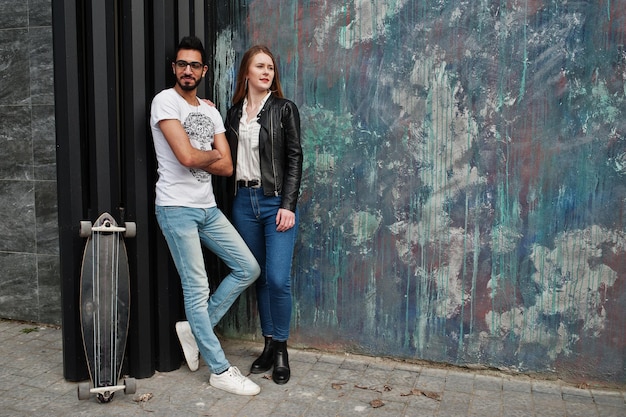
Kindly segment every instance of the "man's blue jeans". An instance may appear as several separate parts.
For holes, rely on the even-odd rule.
[[[186,315],[202,356],[212,373],[220,373],[228,369],[230,365],[225,356],[220,343],[214,332],[213,328],[228,310],[240,294],[257,279],[260,273],[260,267],[244,241],[223,213],[216,207],[203,209],[184,207],[170,207],[156,206],[157,220],[168,245],[181,280]],[[221,259],[231,271],[223,280],[211,296],[201,245],[205,246]]]
[[[277,232],[275,220],[281,201],[281,196],[265,196],[262,188],[238,188],[233,204],[233,223],[256,258],[261,268],[261,275],[256,284],[257,303],[260,317],[262,334],[266,336],[272,336],[274,340],[285,341],[289,338],[292,307],[291,280],[291,270],[299,218],[297,210],[294,227],[284,232]]]

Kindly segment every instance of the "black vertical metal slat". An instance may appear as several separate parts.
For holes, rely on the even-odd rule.
[[[156,368],[160,371],[165,372],[180,368],[182,357],[177,337],[174,330],[175,322],[184,316],[184,310],[182,302],[182,292],[179,279],[170,256],[166,243],[157,225],[155,225],[155,251],[153,255],[155,287],[155,326],[157,350]],[[177,2],[172,0],[157,0],[152,3],[152,57],[151,61],[152,77],[151,91],[147,100],[151,101],[153,96],[165,88],[173,85],[174,79],[171,67],[178,38],[178,24],[177,20],[178,12]],[[151,140],[151,133],[149,133],[150,143],[149,148],[154,158],[154,150]],[[145,118],[149,118],[149,106]],[[150,186],[154,189],[154,181]]]
[[[205,8],[209,2],[202,0],[192,0],[192,13],[190,16],[193,22],[193,29],[194,35],[195,35],[202,39],[206,49],[206,39],[204,36],[206,28],[206,21],[205,21],[207,14]]]
[[[81,133],[84,129],[83,123],[84,115],[81,104],[81,80],[79,54],[80,45],[77,28],[78,19],[76,3],[72,1],[53,0],[52,5],[55,86],[55,113],[57,152],[57,178],[59,237],[62,313],[63,371],[65,380],[80,381],[89,377],[82,341],[78,304],[80,267],[84,242],[79,236],[77,219],[81,218],[84,212],[83,195],[83,181],[84,175],[81,154]]]
[[[131,278],[130,324],[127,347],[128,371],[134,378],[143,378],[153,375],[155,368],[155,334],[151,292],[152,259],[155,224],[153,210],[154,166],[151,146],[149,146],[150,136],[147,131],[149,104],[147,98],[147,52],[145,47],[147,40],[146,13],[144,0],[120,1],[118,46],[120,59],[117,70],[120,75],[119,89],[121,100],[117,113],[120,125],[120,144],[122,176],[122,205],[125,209],[125,221],[136,222],[137,232],[135,238],[126,240]]]
[[[206,3],[206,9],[204,12],[205,19],[203,26],[203,30],[200,34],[206,39],[205,48],[207,55],[208,66],[209,68],[205,76],[204,84],[206,97],[216,102],[216,93],[214,73],[214,65],[212,65],[215,61],[216,42],[215,35],[217,33],[218,26],[217,22],[218,10],[218,1],[211,1]],[[217,109],[221,111],[226,109]]]
[[[193,8],[191,4],[194,0],[181,0],[177,2],[177,13],[174,15],[177,16],[177,30],[176,35],[178,40],[184,36],[191,34],[192,28],[192,19],[190,18]]]
[[[90,197],[89,220],[95,220],[100,213],[107,211],[119,220],[119,187],[119,162],[117,153],[116,99],[115,40],[115,23],[114,2],[86,1],[86,43],[85,48],[87,65],[90,70],[87,80],[87,94],[88,130],[86,139],[89,143],[90,181]]]

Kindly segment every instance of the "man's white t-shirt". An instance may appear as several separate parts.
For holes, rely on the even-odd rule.
[[[158,180],[156,184],[156,206],[179,206],[199,208],[206,208],[216,206],[210,174],[204,170],[184,167],[177,159],[159,127],[159,121],[175,119],[180,121],[186,132],[193,147],[202,150],[211,150],[214,139],[214,135],[225,132],[224,125],[220,113],[213,107],[198,99],[200,106],[192,106],[172,88],[163,91],[156,95],[152,101],[150,122],[158,166]]]

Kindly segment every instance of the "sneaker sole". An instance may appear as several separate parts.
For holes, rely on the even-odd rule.
[[[233,394],[237,395],[248,396],[253,396],[259,394],[261,390],[260,387],[256,387],[258,388],[253,391],[247,392],[241,392],[234,390],[229,389],[225,387],[222,387],[214,385],[210,381],[210,385],[214,388]]]

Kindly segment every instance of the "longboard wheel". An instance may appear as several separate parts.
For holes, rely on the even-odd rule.
[[[77,391],[79,400],[86,400],[90,398],[90,384],[87,382],[82,382],[78,384],[78,385]]]
[[[124,392],[127,396],[129,394],[134,394],[136,391],[136,379],[134,378],[125,378],[124,383],[125,387]]]
[[[136,223],[134,222],[126,222],[125,225],[126,230],[124,233],[124,237],[127,238],[134,238],[136,235]]]
[[[87,238],[91,236],[92,223],[89,221],[80,221],[79,236],[83,238]]]

